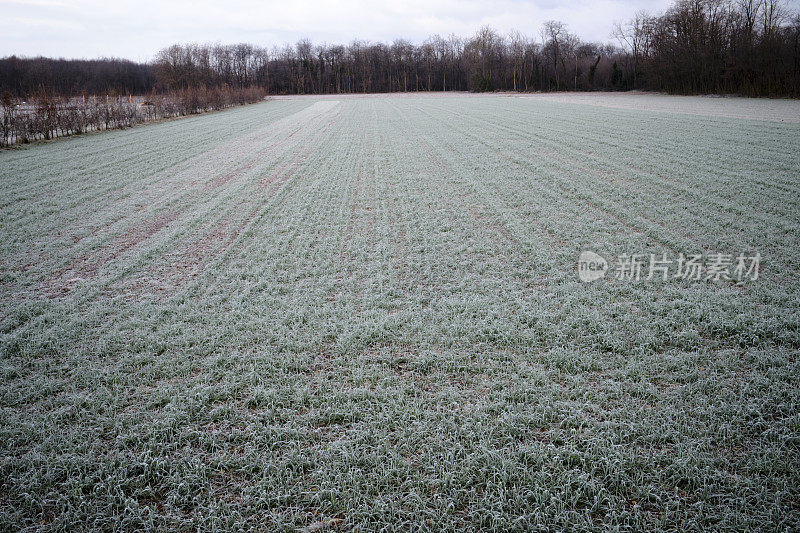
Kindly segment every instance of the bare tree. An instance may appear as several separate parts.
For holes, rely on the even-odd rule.
[[[560,80],[558,70],[558,65],[561,59],[563,41],[567,33],[565,24],[559,21],[551,20],[544,23],[541,30],[541,34],[543,43],[543,48],[551,56],[556,84],[556,90],[560,90]]]
[[[514,91],[519,90],[518,83],[524,76],[524,67],[527,38],[518,31],[512,31],[508,38],[510,43],[509,52],[511,60],[512,70],[512,87]]]
[[[613,25],[612,36],[618,40],[622,46],[631,52],[633,61],[633,84],[637,87],[637,80],[639,69],[639,65],[642,57],[646,57],[649,52],[651,38],[654,24],[651,16],[645,11],[641,10],[636,12],[633,18],[624,24],[616,20]]]

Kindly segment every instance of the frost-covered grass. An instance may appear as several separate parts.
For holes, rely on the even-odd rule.
[[[205,116],[0,153],[0,529],[125,529],[394,530],[661,529],[797,529],[800,525],[800,281],[800,125],[608,108],[498,96],[397,97],[279,100]],[[624,252],[757,252],[763,256],[761,279],[747,283],[578,281],[574,262],[585,247],[615,256]]]
[[[664,95],[653,93],[632,92],[569,92],[526,94],[508,94],[520,98],[529,98],[547,102],[559,102],[581,104],[623,109],[636,109],[650,111],[658,111],[715,117],[737,118],[796,123],[800,123],[800,99],[780,99],[708,96]]]

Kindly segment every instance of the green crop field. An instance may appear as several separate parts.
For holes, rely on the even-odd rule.
[[[0,530],[60,530],[89,529],[449,531],[478,530],[799,529],[800,508],[800,123],[771,116],[735,117],[740,100],[720,102],[732,113],[703,112],[703,99],[691,110],[611,107],[544,98],[460,95],[277,98],[252,106],[119,131],[0,151]],[[731,254],[730,276],[649,276],[646,260],[639,279],[626,278],[617,258],[635,254],[677,257]],[[591,284],[578,278],[578,256],[588,249],[618,266]],[[758,275],[734,276],[739,254],[761,258]]]

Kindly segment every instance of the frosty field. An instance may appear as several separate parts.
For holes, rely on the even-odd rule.
[[[755,105],[739,113],[733,100],[706,114],[703,99],[693,100],[690,115],[653,96],[655,109],[497,95],[282,98],[213,114],[0,152],[0,529],[371,530],[752,529],[800,529],[800,124]],[[586,284],[577,277],[577,256],[586,249],[614,258],[624,254],[761,254],[758,280],[605,279]]]

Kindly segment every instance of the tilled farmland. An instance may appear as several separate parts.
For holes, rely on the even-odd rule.
[[[800,529],[800,114],[796,101],[750,105],[748,100],[625,96],[606,105],[583,99],[454,94],[276,98],[259,104],[127,130],[93,134],[0,152],[0,525],[2,529],[356,530],[773,529]],[[579,256],[588,251],[599,259],[598,279],[585,281]]]

